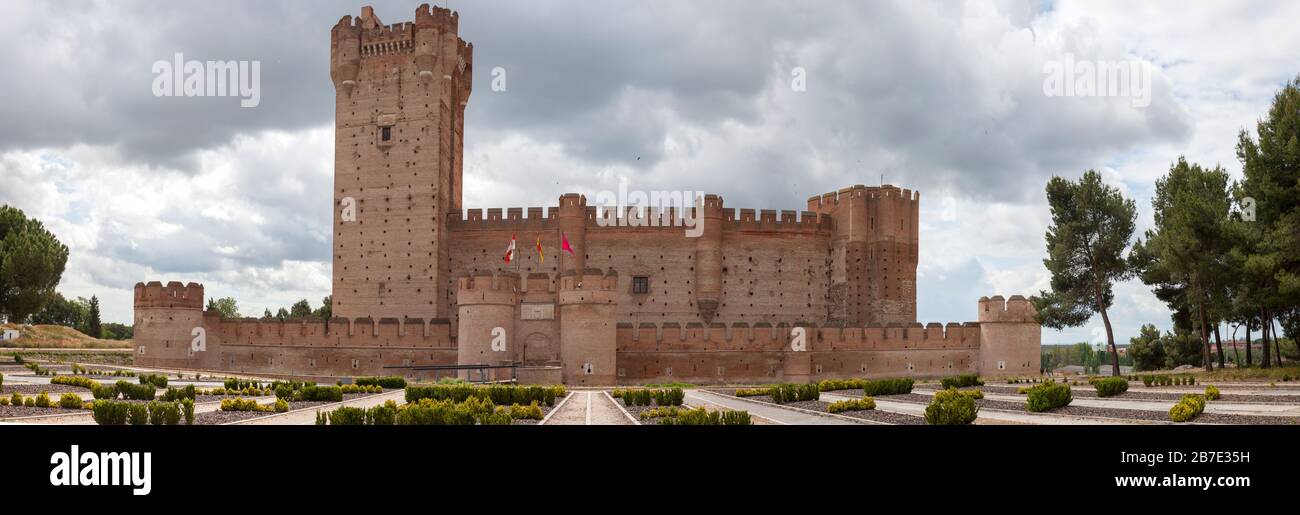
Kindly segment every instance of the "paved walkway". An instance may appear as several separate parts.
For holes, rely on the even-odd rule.
[[[747,411],[752,414],[771,420],[782,425],[858,425],[858,423],[836,417],[817,415],[784,408],[767,403],[745,400],[701,390],[687,390],[686,395],[687,401],[705,402],[731,409]]]
[[[545,421],[545,425],[633,425],[633,421],[629,419],[617,405],[602,391],[574,391],[559,409]]]
[[[1205,412],[1221,414],[1263,416],[1295,417],[1300,416],[1300,405],[1243,403],[1219,401],[1212,401],[1206,404]],[[1074,397],[1070,404],[1074,406],[1167,412],[1177,401],[1170,400]],[[985,392],[985,398],[990,400],[1024,402],[1025,396]],[[918,389],[913,392],[932,396],[935,391]]]

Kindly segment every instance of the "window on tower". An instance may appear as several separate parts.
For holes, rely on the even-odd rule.
[[[391,141],[391,127],[382,127],[382,131],[381,138],[382,141]]]
[[[647,294],[649,291],[649,279],[645,276],[634,276],[632,279],[632,294]]]

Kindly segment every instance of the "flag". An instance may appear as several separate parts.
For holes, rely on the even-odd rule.
[[[544,264],[544,255],[543,248],[541,242],[541,237],[539,233],[536,242],[536,248],[538,252],[539,256],[539,262]]]
[[[514,234],[512,234],[512,238],[505,252],[504,256],[504,260],[507,265],[511,262],[516,246],[516,239]]]
[[[570,254],[576,256],[568,240],[566,235],[562,232],[562,250],[566,251]]]

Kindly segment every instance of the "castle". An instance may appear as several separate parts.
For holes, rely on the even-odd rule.
[[[135,363],[143,366],[292,377],[329,378],[400,373],[415,365],[516,365],[520,382],[602,385],[682,381],[696,383],[794,382],[851,377],[1038,374],[1040,334],[1033,307],[1023,296],[980,298],[977,323],[916,323],[919,193],[891,186],[855,186],[810,198],[804,212],[729,208],[720,196],[708,195],[693,210],[704,231],[693,238],[679,227],[602,224],[584,196],[564,193],[552,207],[466,209],[462,204],[463,117],[471,91],[473,46],[458,37],[458,13],[422,4],[412,22],[384,25],[367,6],[357,18],[345,15],[331,31],[331,77],[336,90],[332,319],[324,320],[227,319],[203,309],[203,286],[193,283],[137,283],[135,294]],[[521,251],[506,265],[501,252],[516,237],[525,250],[540,240],[543,252]],[[671,208],[648,215],[668,222],[687,215]]]

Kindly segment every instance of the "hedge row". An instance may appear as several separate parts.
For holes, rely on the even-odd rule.
[[[875,409],[876,405],[872,397],[865,397],[862,399],[855,399],[835,402],[830,404],[827,409],[829,413],[838,413],[848,411],[858,411]]]
[[[1129,387],[1128,381],[1124,377],[1112,376],[1114,377],[1096,378],[1090,379],[1090,383],[1095,387],[1099,397],[1112,397],[1123,393],[1127,391]]]
[[[615,390],[612,395],[622,399],[626,406],[649,406],[653,405],[660,406],[681,406],[684,401],[684,391],[680,388],[671,388],[667,389],[643,389]]]
[[[187,425],[194,423],[193,402],[188,400],[179,402],[166,402],[154,401],[147,404],[135,403],[107,400],[96,400],[91,404],[92,416],[96,423],[102,425],[144,425],[148,424],[157,425],[178,425],[183,419]]]
[[[134,400],[154,400],[156,393],[156,389],[153,384],[133,384],[125,380],[121,380],[115,383],[116,389],[119,393],[127,399]]]
[[[914,383],[912,379],[906,378],[892,378],[875,380],[857,379],[835,380],[824,380],[818,383],[819,391],[831,391],[855,389],[863,389],[865,395],[871,396],[886,395],[897,395],[910,393]]]
[[[316,413],[316,425],[395,425],[397,413],[400,408],[394,401],[388,400],[383,404],[366,409],[354,407],[341,407],[332,411]]]
[[[28,397],[24,398],[20,393],[14,392],[10,398],[0,398],[0,405],[8,405],[11,403],[15,406],[39,407],[46,408],[51,407],[51,402],[47,393],[43,392],[34,397]]]
[[[305,386],[295,394],[295,400],[308,401],[341,402],[343,399],[343,392],[341,387],[335,386]]]
[[[1204,410],[1206,403],[1206,397],[1200,395],[1190,394],[1185,394],[1179,402],[1172,407],[1169,412],[1170,419],[1175,422],[1185,422],[1190,420],[1201,414]]]
[[[709,411],[704,408],[697,408],[690,410],[679,410],[678,415],[659,418],[659,425],[753,425],[751,417],[747,411],[730,410],[722,411]],[[817,385],[807,385],[815,388]]]
[[[473,394],[466,397],[463,401],[457,402],[449,398],[439,399],[423,398],[399,407],[391,401],[369,410],[352,407],[342,407],[332,411],[317,413],[316,421],[317,425],[510,425],[513,421],[510,408],[496,406],[488,397]]]
[[[386,389],[401,389],[407,386],[406,380],[400,376],[386,376],[384,377],[360,377],[355,380],[355,384],[361,386],[379,386]]]
[[[72,376],[58,376],[51,378],[50,383],[55,384],[81,387],[93,390],[95,387],[100,386],[100,383],[92,379],[86,377]]]
[[[1028,397],[1026,407],[1029,412],[1040,412],[1068,405],[1072,400],[1072,392],[1069,384],[1050,382],[1046,382],[1028,389],[1027,393]]]
[[[766,396],[771,394],[771,388],[742,388],[737,390],[734,392],[734,396],[741,397]]]
[[[260,405],[253,399],[236,398],[232,399],[222,399],[220,407],[220,411],[247,411],[270,412],[282,413],[289,411],[289,404],[283,399],[277,399],[273,404]]]
[[[978,375],[972,374],[964,374],[956,376],[942,378],[940,381],[941,385],[944,389],[978,386],[983,386],[984,382],[980,379]]]
[[[407,403],[413,403],[425,399],[438,401],[449,400],[458,404],[473,398],[486,399],[497,405],[529,404],[535,401],[548,406],[554,406],[556,398],[564,396],[568,391],[560,385],[546,387],[540,386],[495,385],[485,386],[477,386],[466,384],[436,384],[421,386],[407,385],[405,395]]]
[[[182,388],[168,387],[162,397],[162,401],[173,402],[183,399],[187,399],[194,400],[197,395],[197,389],[191,384]]]
[[[810,401],[818,400],[820,396],[820,390],[818,384],[804,384],[800,385],[792,384],[779,384],[771,386],[771,396],[774,403],[783,404],[791,402]]]
[[[945,389],[935,393],[931,403],[926,408],[924,416],[927,424],[934,425],[969,425],[977,419],[979,409],[973,397],[955,389]]]

